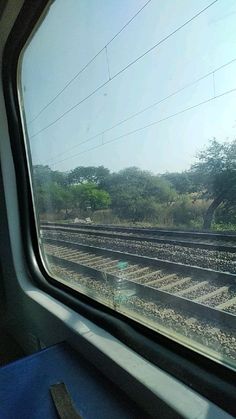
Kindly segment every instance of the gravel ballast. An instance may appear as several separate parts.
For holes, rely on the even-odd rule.
[[[210,322],[202,318],[188,314],[180,309],[174,309],[167,304],[150,302],[135,296],[128,297],[127,299],[119,299],[119,290],[110,287],[108,283],[103,283],[87,276],[83,276],[74,271],[59,265],[50,264],[50,268],[53,274],[65,280],[71,285],[78,287],[78,291],[84,292],[95,299],[106,300],[106,304],[113,308],[125,313],[127,309],[131,311],[133,317],[140,321],[140,315],[143,319],[144,323],[150,326],[158,331],[160,326],[167,329],[168,333],[174,337],[176,333],[182,336],[183,340],[186,338],[191,340],[195,348],[198,349],[198,344],[203,345],[206,351],[211,350],[218,353],[224,362],[232,363],[236,362],[236,345],[235,330],[228,327],[223,330],[221,324],[214,321]]]
[[[66,240],[77,243],[106,248],[113,250],[117,250],[137,254],[141,256],[147,256],[192,265],[198,266],[224,272],[236,273],[236,254],[234,253],[211,250],[207,250],[198,248],[190,248],[167,244],[157,244],[146,241],[142,242],[132,241],[127,241],[120,239],[90,236],[85,234],[49,231],[43,231],[43,237],[48,238]]]

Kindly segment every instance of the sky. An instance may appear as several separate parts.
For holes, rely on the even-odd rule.
[[[232,141],[236,136],[236,9],[236,0],[218,0],[202,13],[172,35],[168,36],[214,1],[212,0],[152,0],[145,6],[148,0],[55,0],[24,50],[19,67],[19,74],[29,147],[33,164],[47,164],[54,170],[68,171],[78,166],[98,166],[103,165],[114,172],[130,166],[136,166],[154,173],[174,172],[188,169],[195,160],[197,153],[205,147],[214,136],[220,141]],[[136,14],[135,18],[112,40],[125,24]],[[148,52],[156,43],[160,44]]]

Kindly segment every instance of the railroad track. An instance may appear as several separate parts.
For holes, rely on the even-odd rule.
[[[227,234],[195,232],[175,231],[159,229],[134,228],[128,227],[92,225],[79,225],[69,224],[65,225],[54,223],[56,224],[47,224],[43,223],[41,226],[41,231],[58,231],[70,233],[74,233],[91,236],[124,240],[129,241],[143,242],[145,241],[160,244],[168,244],[191,248],[200,248],[210,250],[224,251],[232,253],[236,253],[236,235],[231,234]]]
[[[128,304],[135,296],[154,303],[164,302],[173,308],[179,308],[193,315],[203,316],[209,320],[219,319],[221,327],[225,326],[236,327],[236,275],[163,260],[85,245],[63,240],[49,239],[43,239],[44,247],[49,262],[56,265],[60,265],[69,270],[75,271],[80,275],[98,282],[109,284],[116,294]]]

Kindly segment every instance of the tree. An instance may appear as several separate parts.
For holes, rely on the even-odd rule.
[[[37,188],[36,196],[39,212],[47,212],[49,213],[58,212],[63,209],[65,209],[66,213],[71,206],[71,195],[69,190],[55,182],[51,182],[41,186]]]
[[[215,212],[214,218],[216,223],[223,224],[224,226],[228,224],[229,225],[231,225],[236,226],[236,201],[232,202],[224,202],[226,203],[220,205]]]
[[[198,162],[194,164],[191,168],[192,175],[195,177],[195,181],[201,191],[202,195],[206,198],[213,199],[205,214],[204,218],[203,229],[210,229],[215,211],[221,204],[235,204],[236,200],[236,140],[230,143],[228,142],[221,143],[214,139],[212,139],[208,147],[199,153],[198,158]]]
[[[89,207],[93,211],[100,209],[105,209],[109,207],[111,200],[108,192],[105,191],[98,188],[98,186],[92,183],[85,183],[87,184],[73,185],[70,188],[72,199],[72,204],[75,209],[77,208],[86,211]]]
[[[86,167],[80,166],[73,170],[69,173],[68,178],[70,184],[82,184],[87,182],[91,183],[95,183],[97,185],[102,185],[103,181],[109,176],[110,170],[102,166],[97,167],[91,166]]]
[[[54,182],[58,184],[63,186],[67,184],[67,173],[58,171],[53,171],[49,166],[45,165],[35,165],[33,168],[33,181],[36,186],[37,187],[46,185]]]
[[[165,173],[165,174],[161,176],[168,181],[175,189],[178,193],[183,194],[191,193],[196,191],[196,184],[195,186],[190,172],[185,171],[183,172],[177,172]]]
[[[146,219],[148,217],[153,218],[156,210],[155,206],[158,203],[167,203],[173,201],[175,193],[170,184],[166,180],[154,175],[147,171],[143,171],[135,167],[131,167],[112,174],[106,180],[104,187],[110,194],[112,203],[111,205],[114,212],[120,217],[124,219],[130,219],[133,221],[140,221]]]

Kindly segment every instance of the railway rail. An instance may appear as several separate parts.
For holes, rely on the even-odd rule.
[[[236,275],[164,260],[117,251],[61,240],[45,238],[43,239],[46,256],[51,263],[63,265],[67,270],[71,269],[98,282],[108,283],[114,289],[122,293],[127,304],[134,296],[152,302],[163,302],[174,308],[180,308],[193,315],[199,315],[209,320],[219,319],[221,326],[236,327]]]
[[[118,239],[129,241],[143,242],[145,241],[160,244],[168,244],[191,248],[199,248],[209,250],[223,251],[232,253],[236,253],[236,235],[228,233],[212,233],[198,232],[180,231],[148,228],[125,227],[100,225],[68,224],[64,225],[57,223],[44,223],[40,226],[42,231],[59,231],[71,233],[75,233],[92,236],[99,237]]]

